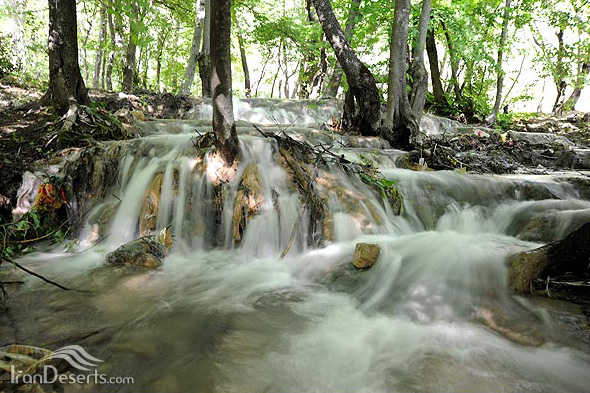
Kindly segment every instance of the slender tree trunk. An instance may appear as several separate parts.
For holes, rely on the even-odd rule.
[[[198,57],[199,71],[199,75],[201,80],[202,92],[202,97],[212,97],[211,84],[211,60],[210,56],[211,48],[211,15],[212,1],[214,2],[218,0],[205,0],[205,12],[202,49]]]
[[[179,90],[179,94],[189,94],[193,84],[198,60],[197,61],[201,47],[201,40],[203,31],[203,27],[205,7],[205,0],[197,0],[195,25],[192,42],[190,55],[184,75],[182,83]]]
[[[557,96],[554,104],[552,110],[553,114],[557,114],[561,112],[562,106],[561,100],[564,94],[567,87],[567,83],[564,78],[566,73],[563,59],[565,51],[564,38],[563,40],[564,32],[563,26],[556,34],[558,41],[558,50],[556,58],[555,73],[555,83],[557,91]]]
[[[89,22],[84,39],[82,43],[82,62],[81,67],[84,71],[84,79],[88,81],[89,79],[89,68],[87,56],[87,44],[93,24],[92,18]]]
[[[231,0],[214,0],[210,7],[211,13],[211,84],[213,108],[213,129],[216,139],[216,147],[228,166],[233,163],[239,152],[239,144],[233,115],[232,94],[231,63],[230,49],[231,45]]]
[[[103,57],[106,38],[106,7],[102,6],[100,13],[100,23],[98,44],[98,48],[96,52],[95,62],[94,66],[93,83],[93,88],[98,89],[99,87],[102,62]]]
[[[161,70],[162,58],[166,39],[169,33],[169,30],[165,30],[161,29],[158,35],[157,49],[156,58],[156,90],[160,93],[161,74]]]
[[[433,29],[429,29],[427,34],[426,41],[426,49],[428,56],[430,69],[431,81],[433,89],[434,100],[438,104],[442,106],[446,106],[447,102],[441,80],[441,75],[439,67],[439,62],[438,55],[436,47],[435,35]]]
[[[113,15],[110,13],[108,13],[107,18],[109,32],[110,42],[110,48],[109,59],[106,72],[106,91],[113,91],[112,77],[112,73],[114,65],[117,47],[116,42],[116,36],[114,24],[113,19]]]
[[[501,33],[500,44],[498,50],[498,56],[496,66],[497,77],[496,96],[492,114],[486,119],[486,123],[490,125],[494,124],[497,118],[502,100],[502,92],[504,79],[503,62],[503,58],[508,30],[508,26],[511,8],[511,0],[506,0],[503,18],[503,24]]]
[[[590,55],[588,59],[583,62],[578,72],[576,83],[574,90],[570,96],[567,100],[564,105],[564,109],[567,111],[573,111],[579,100],[584,84],[586,78],[590,73]]]
[[[100,88],[104,91],[106,88],[106,75],[107,61],[106,57],[103,52],[103,55],[101,67],[101,77]]]
[[[415,41],[412,56],[412,63],[410,69],[413,81],[410,99],[411,109],[419,126],[426,100],[426,95],[428,88],[428,74],[424,62],[424,52],[429,24],[431,8],[431,0],[423,0],[421,17],[419,27],[419,33]]]
[[[411,109],[406,90],[406,66],[407,46],[410,6],[410,0],[396,0],[395,7],[390,46],[389,71],[388,84],[387,107],[384,126],[383,137],[387,140],[394,146],[405,148],[410,146],[412,137],[417,138],[418,131],[418,126]]]
[[[142,64],[143,67],[141,81],[144,89],[148,89],[148,74],[150,55],[149,47],[145,47],[144,52],[144,58]]]
[[[451,68],[451,84],[453,88],[455,97],[455,102],[457,103],[461,102],[462,94],[458,78],[459,68],[459,60],[456,51],[455,51],[453,42],[444,22],[445,21],[441,21],[441,25],[444,31],[445,37],[447,42],[447,46],[449,51],[449,55]]]
[[[76,4],[75,0],[49,0],[49,36],[48,40],[49,58],[49,96],[56,104],[60,113],[67,112],[72,101],[82,104],[88,101],[88,94],[80,70],[78,59],[77,25]]]
[[[266,67],[272,56],[272,51],[269,50],[262,67],[260,77],[256,85],[255,93],[254,96],[258,98],[258,93],[260,85],[264,77],[266,69]]]
[[[137,41],[138,37],[135,24],[130,20],[129,34],[124,67],[123,68],[123,73],[122,90],[128,93],[133,91],[133,85],[134,75],[136,64],[136,57]],[[136,16],[138,16],[140,11],[138,2],[134,2],[134,7],[136,12]]]
[[[239,27],[237,25],[237,19],[234,19],[234,24],[236,27],[238,41],[240,53],[241,63],[244,75],[244,80],[245,96],[249,98],[251,94],[251,86],[249,70],[248,66],[244,41]]]
[[[317,13],[325,35],[333,49],[340,65],[346,75],[348,84],[357,105],[355,113],[348,117],[354,121],[354,126],[358,127],[362,134],[367,135],[375,135],[380,125],[381,115],[380,99],[379,94],[374,77],[368,69],[360,60],[354,52],[334,14],[329,0],[313,0]]]
[[[345,35],[348,41],[352,43],[353,34],[356,23],[358,19],[361,0],[351,0],[349,11],[345,28]],[[342,82],[343,70],[338,62],[336,60],[333,72],[324,92],[324,96],[329,97],[336,97]]]
[[[538,104],[536,112],[538,113],[542,113],[543,104],[545,89],[545,78],[543,81],[543,85],[541,95],[541,97]]]

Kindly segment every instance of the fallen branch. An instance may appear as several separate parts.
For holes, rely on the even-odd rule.
[[[38,278],[47,283],[57,287],[63,290],[69,291],[73,289],[71,289],[51,280],[46,278],[43,276],[26,268],[10,258],[6,256],[2,256],[2,259],[7,262],[10,263],[19,269],[29,274]],[[87,291],[83,291],[81,292],[85,292]]]

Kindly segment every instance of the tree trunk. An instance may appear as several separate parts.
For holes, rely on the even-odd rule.
[[[86,30],[86,34],[82,43],[82,62],[81,66],[84,70],[84,78],[85,80],[89,80],[89,67],[87,57],[87,44],[93,24],[92,18],[89,22],[88,29]]]
[[[99,33],[98,46],[95,59],[93,79],[93,89],[99,89],[101,71],[102,61],[103,57],[106,38],[106,7],[102,6],[100,13],[100,24]]]
[[[496,66],[497,77],[496,96],[492,114],[486,118],[486,123],[490,125],[494,124],[497,118],[501,104],[502,98],[502,93],[504,76],[504,72],[502,68],[502,64],[508,30],[508,25],[510,16],[511,4],[511,0],[506,0],[503,18],[503,24],[501,33],[500,44],[498,50],[498,54]]]
[[[459,60],[455,51],[452,39],[446,27],[445,23],[441,20],[441,25],[444,31],[445,37],[447,42],[447,46],[449,51],[449,55],[451,67],[451,83],[453,87],[455,98],[455,102],[457,103],[461,102],[462,94],[458,78]]]
[[[428,88],[428,74],[424,62],[424,52],[429,24],[431,8],[431,0],[423,0],[421,17],[419,27],[419,33],[415,41],[412,56],[412,63],[410,69],[413,82],[410,97],[410,104],[417,123],[420,124],[420,120],[423,112],[426,99],[426,95]]]
[[[112,77],[112,73],[114,65],[115,58],[117,46],[116,43],[116,37],[113,19],[113,15],[110,13],[108,13],[107,18],[109,32],[110,42],[110,50],[109,59],[106,72],[106,91],[113,91]]]
[[[564,64],[563,60],[565,49],[563,35],[564,37],[564,31],[563,26],[556,34],[558,41],[558,49],[556,61],[555,72],[555,83],[557,91],[557,96],[554,104],[552,110],[553,113],[556,114],[560,113],[562,108],[561,101],[562,97],[564,94],[567,87],[567,83],[564,78],[566,73]]]
[[[197,0],[195,25],[189,58],[181,86],[180,85],[179,94],[189,94],[194,81],[195,71],[196,73],[197,60],[201,47],[201,41],[203,30],[203,26],[205,6],[205,0]]]
[[[584,61],[580,69],[579,69],[574,90],[570,96],[567,100],[564,105],[564,109],[567,111],[573,111],[580,97],[584,84],[586,78],[590,73],[590,59],[586,60],[588,61]]]
[[[123,69],[123,73],[122,90],[127,93],[132,92],[133,88],[133,82],[136,63],[136,56],[137,42],[138,36],[136,30],[136,26],[134,26],[134,21],[130,21],[128,44],[127,47],[125,61]],[[139,5],[136,1],[134,5],[136,13],[136,16],[139,15]]]
[[[87,91],[81,74],[78,59],[77,23],[76,6],[75,0],[49,0],[49,36],[48,40],[49,58],[49,96],[56,104],[60,113],[67,113],[71,102],[75,100],[79,104],[85,103],[88,99]]]
[[[410,0],[397,0],[395,4],[394,19],[391,33],[389,67],[387,107],[383,132],[383,137],[390,142],[393,146],[405,148],[410,146],[412,137],[417,138],[418,130],[418,126],[411,109],[406,90],[406,66],[407,46],[410,6]]]
[[[349,11],[345,28],[345,35],[348,41],[352,44],[353,33],[358,17],[361,0],[351,0]],[[342,82],[342,77],[343,73],[342,68],[336,60],[333,72],[324,92],[324,96],[329,97],[336,97]]]
[[[104,91],[106,88],[105,80],[106,75],[107,61],[106,57],[103,52],[103,55],[101,67],[100,88]]]
[[[360,131],[363,135],[375,135],[380,125],[381,115],[381,111],[380,98],[374,77],[368,69],[361,61],[354,52],[334,14],[329,0],[313,0],[317,13],[325,35],[330,43],[341,66],[347,78],[348,85],[356,102],[355,112],[351,118],[354,123],[349,125],[358,127]]]
[[[161,29],[158,35],[157,47],[156,60],[156,89],[159,93],[160,91],[161,74],[161,70],[162,58],[166,39],[169,33],[169,30]]]
[[[199,71],[199,75],[201,80],[202,90],[202,97],[212,97],[211,86],[211,59],[210,55],[211,49],[211,19],[212,9],[211,0],[205,0],[205,11],[203,39],[202,49],[198,57]]]
[[[214,0],[211,5],[211,34],[210,38],[211,48],[211,83],[213,110],[213,130],[216,140],[216,148],[225,161],[226,165],[231,166],[239,152],[239,144],[233,115],[232,94],[231,63],[230,49],[231,45],[231,0]]]
[[[433,29],[429,29],[427,34],[426,43],[426,49],[428,56],[430,68],[431,80],[433,91],[434,99],[436,103],[443,106],[447,106],[447,102],[441,80],[441,76],[440,72],[438,55],[436,47],[435,35]]]
[[[244,75],[244,80],[245,96],[249,98],[251,94],[251,86],[249,70],[248,66],[247,61],[245,46],[242,34],[240,29],[238,26],[237,19],[234,13],[234,17],[233,21],[236,29],[236,31],[240,53],[241,63]]]

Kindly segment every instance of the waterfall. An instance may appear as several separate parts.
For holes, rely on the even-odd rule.
[[[544,305],[530,299],[508,295],[506,257],[560,238],[590,214],[590,204],[568,183],[551,176],[496,176],[467,174],[453,171],[419,172],[401,168],[403,151],[371,148],[373,140],[293,126],[267,125],[263,130],[278,131],[316,146],[332,143],[334,156],[358,163],[370,162],[384,178],[392,181],[403,196],[401,215],[378,190],[334,160],[328,166],[308,166],[324,210],[320,217],[281,154],[276,140],[264,137],[246,123],[238,126],[242,156],[233,178],[224,184],[213,183],[218,168],[210,152],[201,152],[192,144],[207,127],[186,119],[140,123],[141,139],[119,143],[117,180],[87,218],[79,253],[67,253],[55,249],[21,258],[29,268],[67,284],[93,293],[62,293],[27,279],[32,294],[15,297],[15,305],[22,311],[19,337],[0,323],[0,334],[12,341],[44,329],[39,342],[50,342],[56,331],[84,331],[104,327],[111,328],[99,340],[83,342],[87,350],[105,361],[104,372],[135,377],[137,389],[181,392],[197,388],[204,391],[382,392],[401,391],[584,391],[590,383],[590,347],[553,318],[562,311],[560,304]],[[169,226],[175,242],[161,269],[154,271],[118,271],[102,266],[104,254],[133,239],[156,232]],[[361,242],[379,245],[380,255],[374,267],[358,272],[351,264],[356,245]],[[262,124],[272,116],[247,102],[237,109]],[[34,297],[71,309],[71,318],[63,318],[49,306],[29,307]],[[299,115],[285,110],[272,115],[281,122],[296,121]],[[304,122],[315,123],[322,112],[318,107]],[[107,386],[97,386],[97,391],[109,391]],[[500,328],[489,321],[504,321]]]

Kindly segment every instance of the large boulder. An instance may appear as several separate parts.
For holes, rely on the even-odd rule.
[[[352,264],[358,269],[366,269],[371,267],[378,259],[380,255],[381,250],[379,244],[361,243],[357,243],[355,248],[355,252],[353,257]]]
[[[125,268],[133,268],[154,269],[162,266],[161,258],[165,257],[168,254],[173,242],[169,229],[166,228],[154,236],[142,237],[133,241],[123,245],[111,253],[107,254],[105,262],[107,266],[111,266]]]
[[[538,282],[545,283],[544,287],[548,287],[551,277],[569,277],[570,282],[583,282],[590,277],[590,223],[585,223],[562,239],[548,244],[540,248],[514,255],[508,259],[508,282],[509,290],[513,293],[519,294],[536,293],[535,288],[539,287]],[[572,300],[566,294],[560,297],[555,290],[552,297],[559,297],[565,300]],[[590,301],[590,291],[586,290],[586,298]],[[551,295],[551,291],[545,288],[545,295]],[[581,297],[576,300],[586,302]]]

